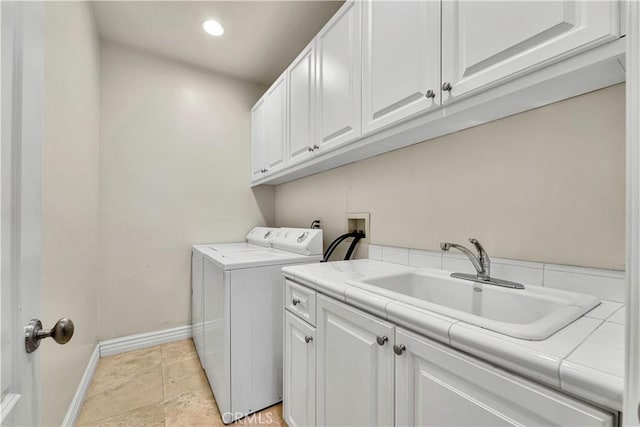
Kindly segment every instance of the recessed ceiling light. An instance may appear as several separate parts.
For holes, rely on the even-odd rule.
[[[211,35],[216,36],[220,36],[224,34],[224,29],[220,23],[214,20],[205,20],[202,25],[204,30],[204,31]]]

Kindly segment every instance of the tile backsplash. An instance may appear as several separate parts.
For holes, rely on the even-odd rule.
[[[496,258],[491,258],[491,275],[497,278],[521,282],[527,284],[588,293],[605,300],[624,303],[626,294],[625,285],[624,271],[598,269],[552,264],[547,264],[525,261]],[[475,273],[475,270],[466,256],[459,254],[377,245],[369,245],[369,259],[423,268],[433,268],[466,273]]]

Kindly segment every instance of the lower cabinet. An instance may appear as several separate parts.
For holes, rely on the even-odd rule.
[[[316,346],[315,341],[316,329],[294,315],[286,311],[285,315],[284,342],[284,371],[283,417],[289,427],[315,426],[316,410]]]
[[[316,325],[308,323],[288,310],[285,317],[284,370],[284,418],[289,426],[571,426],[590,426],[613,427],[617,421],[614,415],[557,391],[505,371],[452,348],[420,336],[331,298],[316,294]]]
[[[396,328],[396,344],[404,350],[395,359],[395,426],[614,426],[614,418],[612,414],[595,408],[548,388],[508,373],[457,351],[404,330]]]
[[[393,409],[394,355],[393,350],[394,326],[346,305],[320,295],[317,298],[317,321],[316,418],[318,426],[393,426]]]

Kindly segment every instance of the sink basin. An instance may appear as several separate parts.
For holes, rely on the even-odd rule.
[[[590,295],[535,286],[525,285],[525,289],[515,289],[503,288],[450,277],[450,272],[428,269],[367,277],[357,280],[348,281],[347,284],[399,301],[516,338],[530,340],[543,340],[578,318],[599,304],[599,300]]]

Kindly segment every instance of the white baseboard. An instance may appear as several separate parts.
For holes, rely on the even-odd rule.
[[[107,356],[148,347],[179,340],[191,338],[191,325],[188,325],[179,327],[146,333],[127,336],[98,342],[90,358],[84,373],[79,384],[61,426],[74,426],[76,422],[86,395],[92,380],[100,358]]]
[[[102,357],[149,347],[178,340],[192,338],[191,325],[188,325],[179,327],[163,330],[133,335],[117,338],[99,342],[100,350],[100,357]]]
[[[61,426],[73,426],[76,422],[86,395],[94,375],[100,356],[100,344],[98,343],[91,355],[80,382],[73,397]]]

